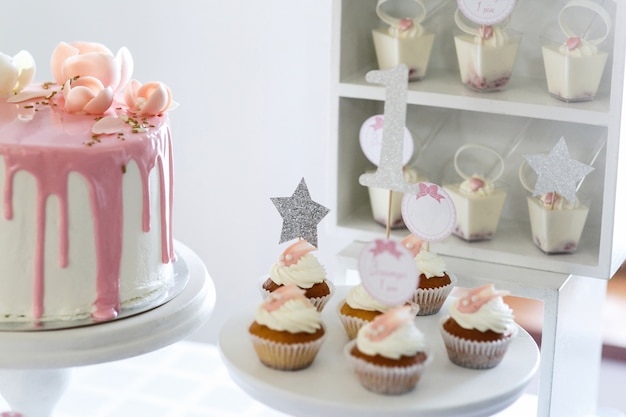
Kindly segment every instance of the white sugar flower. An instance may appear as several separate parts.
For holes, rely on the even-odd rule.
[[[33,58],[29,52],[22,50],[12,57],[0,52],[0,97],[5,97],[19,92],[27,86],[33,79],[35,71],[35,63]]]

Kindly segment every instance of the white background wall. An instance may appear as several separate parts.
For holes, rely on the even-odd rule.
[[[0,50],[10,56],[25,48],[36,58],[38,81],[50,81],[49,56],[58,42],[80,40],[101,42],[115,51],[123,45],[129,48],[135,60],[134,78],[144,82],[154,80],[162,81],[170,86],[180,107],[171,114],[175,147],[175,237],[193,249],[204,261],[216,285],[218,299],[214,316],[193,338],[197,340],[215,341],[223,322],[234,312],[252,310],[260,300],[257,283],[280,253],[279,242],[282,220],[269,197],[290,196],[304,176],[313,199],[327,206],[327,145],[329,130],[331,0],[176,0],[110,0],[103,2],[68,0],[32,1],[1,1]],[[317,257],[325,264],[333,263],[335,247],[325,235],[322,221]]]

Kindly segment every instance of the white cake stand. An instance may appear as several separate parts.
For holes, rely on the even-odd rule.
[[[9,331],[0,333],[0,393],[16,414],[25,417],[50,417],[56,404],[63,394],[69,382],[72,367],[124,359],[159,349],[180,340],[199,328],[209,317],[215,305],[215,287],[203,263],[195,253],[180,242],[175,242],[176,253],[186,264],[189,274],[189,280],[179,294],[164,304],[142,313],[114,321],[81,327],[44,331]]]

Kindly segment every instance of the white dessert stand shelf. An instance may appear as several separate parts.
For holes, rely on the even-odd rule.
[[[281,371],[268,368],[259,361],[249,340],[247,330],[254,317],[254,313],[236,316],[227,321],[220,333],[219,342],[221,355],[233,380],[245,391],[255,399],[275,409],[295,416],[320,417],[331,415],[340,415],[344,417],[435,416],[441,417],[462,415],[468,417],[488,416],[506,408],[521,396],[539,366],[539,351],[533,339],[522,328],[512,342],[504,359],[496,368],[485,370],[466,369],[455,365],[449,361],[439,331],[439,324],[447,306],[437,315],[416,317],[416,324],[425,334],[434,359],[425,372],[414,391],[401,395],[386,396],[370,392],[361,386],[356,376],[343,356],[343,348],[348,340],[337,315],[337,304],[345,298],[348,286],[339,286],[336,293],[323,311],[323,319],[327,329],[326,340],[314,362],[309,368],[297,371]]]
[[[63,394],[69,382],[72,367],[101,363],[128,358],[156,350],[178,341],[196,330],[209,318],[215,303],[215,287],[203,263],[195,253],[180,242],[175,242],[176,254],[185,261],[189,274],[189,280],[179,294],[162,305],[136,315],[109,322],[73,328],[41,331],[4,331],[0,333],[0,393],[15,412],[24,417],[50,417],[56,404]]]

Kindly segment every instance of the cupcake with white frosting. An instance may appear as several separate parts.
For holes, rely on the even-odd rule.
[[[263,281],[261,289],[262,296],[266,297],[272,292],[285,285],[294,284],[305,291],[305,295],[314,305],[321,312],[335,290],[332,281],[328,280],[325,268],[311,252],[318,249],[303,239],[297,241],[285,249],[279,257],[278,261],[273,264],[270,271],[270,276]]]
[[[338,304],[338,314],[346,333],[350,339],[354,339],[357,335],[360,328],[366,324],[372,321],[378,316],[397,306],[391,306],[381,302],[376,299],[369,294],[361,283],[352,287],[349,291],[344,301]],[[417,314],[419,307],[412,302],[405,303],[411,308],[414,314]]]
[[[414,256],[419,276],[418,285],[413,295],[412,302],[418,305],[419,309],[416,315],[432,315],[438,313],[452,290],[457,280],[455,275],[447,272],[447,267],[445,261],[435,253],[430,251],[428,243],[411,234],[404,238],[402,241],[403,246],[409,250]]]
[[[500,363],[504,356],[512,339],[517,332],[517,327],[514,321],[513,311],[503,300],[503,296],[509,294],[505,291],[496,291],[493,285],[489,284],[484,286],[466,291],[450,305],[449,315],[442,319],[441,332],[449,358],[454,363],[463,367],[477,369],[486,369],[495,367]]]
[[[416,326],[414,322],[414,315],[408,305],[391,309],[385,313],[378,316],[371,322],[365,325],[359,330],[357,338],[348,343],[344,350],[349,362],[353,367],[361,385],[370,391],[383,394],[402,394],[413,390],[420,379],[425,368],[431,360],[431,356],[427,351],[423,334]]]
[[[311,365],[322,345],[325,335],[325,329],[321,319],[321,314],[304,295],[304,291],[293,284],[287,284],[271,293],[256,310],[255,319],[248,329],[255,350],[261,362],[268,367],[283,370],[296,370],[305,368]]]

